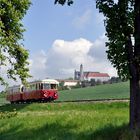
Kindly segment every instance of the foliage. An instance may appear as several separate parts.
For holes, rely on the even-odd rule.
[[[55,4],[58,3],[62,5],[64,5],[66,3],[70,6],[72,3],[73,5],[73,0],[55,0]]]
[[[130,72],[129,74],[128,66],[130,62],[129,63],[128,57],[128,53],[126,49],[126,43],[129,37],[134,37],[134,10],[133,6],[134,6],[131,0],[123,0],[125,1],[119,0],[118,3],[116,3],[112,0],[97,0],[96,2],[100,12],[102,12],[106,18],[104,22],[105,23],[106,31],[106,35],[108,38],[108,42],[106,42],[106,46],[108,47],[107,55],[108,53],[108,59],[112,62],[113,66],[117,68],[119,76],[125,79],[129,78]]]
[[[95,79],[92,79],[90,80],[91,86],[95,86],[96,84],[96,83]]]
[[[110,77],[112,78],[108,81],[111,83],[118,83],[123,81],[118,77]]]
[[[0,93],[0,98],[7,96],[5,95],[7,94],[3,91],[1,92]]]
[[[11,78],[15,80],[17,79],[16,76],[18,75],[22,82],[25,83],[26,83],[26,78],[30,77],[30,75],[28,73],[29,70],[27,66],[29,64],[27,60],[29,55],[28,51],[24,48],[22,43],[20,43],[23,38],[23,32],[25,31],[21,22],[21,21],[26,13],[30,5],[30,0],[0,0],[0,69],[2,69],[3,68],[8,78]],[[7,84],[6,83],[3,76],[1,74],[0,77],[0,83],[3,85]]]
[[[128,112],[129,104],[127,103],[115,102],[117,103],[58,103],[30,104],[8,105],[0,107],[0,111],[10,110],[12,111],[15,107],[17,112],[17,116],[5,119],[0,119],[0,123],[2,127],[0,127],[0,136],[1,140],[23,140],[27,139],[38,140],[46,139],[51,140],[51,139],[60,140],[92,140],[90,139],[97,140],[113,140],[117,139],[127,126],[129,118],[128,117]]]
[[[64,90],[68,90],[68,87],[66,86],[59,86],[58,89],[58,91]]]

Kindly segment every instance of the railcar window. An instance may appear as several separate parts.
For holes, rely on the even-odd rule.
[[[43,84],[42,82],[40,88],[43,89]]]
[[[51,89],[56,89],[57,87],[57,85],[55,84],[51,84]]]
[[[50,84],[44,83],[44,88],[42,89],[50,89]]]
[[[36,90],[38,90],[38,84],[36,84]]]

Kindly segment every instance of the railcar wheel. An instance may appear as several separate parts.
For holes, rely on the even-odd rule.
[[[13,101],[9,102],[12,104],[13,104]]]

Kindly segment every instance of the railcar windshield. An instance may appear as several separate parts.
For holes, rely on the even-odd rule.
[[[43,84],[41,89],[57,89],[57,84],[51,84],[45,83]]]
[[[43,89],[50,89],[51,88],[50,84],[44,83],[43,85]]]
[[[57,89],[57,84],[51,84],[51,89]]]

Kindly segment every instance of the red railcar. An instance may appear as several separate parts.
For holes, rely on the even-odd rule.
[[[52,101],[57,99],[58,98],[58,94],[57,89],[59,82],[53,79],[45,79],[43,80],[31,82],[28,85],[28,87],[26,87],[23,85],[10,87],[7,91],[7,100],[11,102],[12,103],[26,102],[45,101]]]

